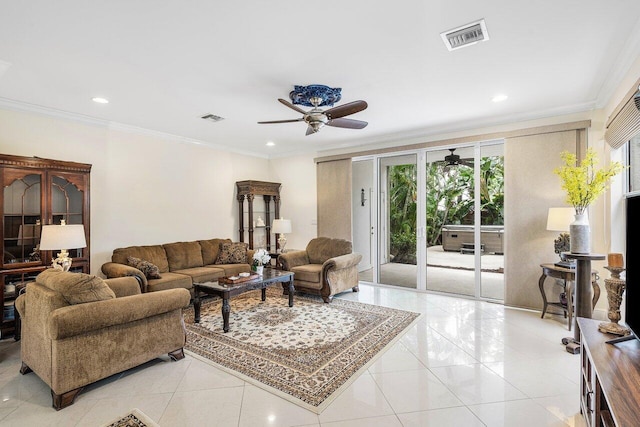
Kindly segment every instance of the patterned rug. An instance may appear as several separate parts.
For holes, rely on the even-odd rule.
[[[216,298],[202,303],[200,324],[194,324],[193,306],[185,310],[184,316],[187,329],[187,342],[185,349],[191,354],[253,384],[314,412],[319,413],[364,370],[406,331],[420,315],[416,313],[339,299],[326,304],[319,297],[296,294],[293,308],[288,307],[288,297],[283,296],[280,287],[267,288],[267,299],[262,303],[259,289],[231,299],[230,330],[226,335],[222,330],[221,300]]]
[[[140,410],[134,407],[129,413],[124,416],[117,419],[109,423],[104,425],[103,427],[159,427],[159,424],[156,423]]]

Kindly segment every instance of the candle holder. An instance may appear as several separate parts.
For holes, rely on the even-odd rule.
[[[625,336],[630,334],[630,329],[620,325],[618,323],[621,319],[620,308],[622,300],[622,296],[626,286],[625,280],[620,279],[620,275],[625,269],[622,267],[605,266],[605,268],[611,272],[611,278],[605,280],[605,287],[607,291],[607,296],[609,308],[608,311],[608,317],[611,322],[603,322],[599,324],[598,328],[600,332],[613,334],[620,336]]]

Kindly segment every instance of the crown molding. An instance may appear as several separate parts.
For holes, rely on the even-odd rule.
[[[616,59],[612,64],[608,72],[598,93],[595,104],[597,109],[603,108],[607,106],[615,92],[631,68],[632,64],[640,57],[640,18],[634,26]]]
[[[101,127],[105,129],[158,138],[179,143],[184,143],[198,145],[217,150],[254,157],[263,158],[268,158],[268,155],[245,150],[234,149],[220,144],[210,142],[176,135],[159,131],[152,130],[84,115],[65,111],[0,97],[0,107],[8,110],[36,114],[93,126]]]

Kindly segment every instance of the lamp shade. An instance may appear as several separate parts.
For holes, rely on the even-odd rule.
[[[66,250],[70,249],[85,248],[86,244],[84,226],[81,224],[72,224],[68,225],[46,225],[42,226],[42,231],[39,249],[42,250],[57,250],[62,249]]]
[[[570,224],[574,221],[575,209],[570,207],[553,207],[549,209],[546,230],[553,231],[568,232],[570,228]]]
[[[280,218],[282,219],[275,219],[273,220],[272,229],[271,231],[276,234],[286,234],[291,233],[291,220]]]

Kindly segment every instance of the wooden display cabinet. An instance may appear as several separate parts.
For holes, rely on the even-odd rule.
[[[12,306],[18,289],[48,267],[58,251],[39,251],[39,244],[42,225],[59,224],[63,219],[68,224],[84,224],[87,248],[70,250],[74,269],[89,273],[90,253],[90,219],[89,202],[91,165],[33,157],[25,157],[0,154],[0,178],[3,188],[0,198],[0,213],[2,217],[2,225],[0,229],[0,239],[3,245],[3,255],[0,267],[0,300],[4,306],[0,327],[3,336],[13,333],[15,325],[15,313]]]
[[[274,204],[274,218],[279,218],[280,214],[280,192],[281,184],[279,183],[247,180],[249,181],[236,181],[239,219],[239,242],[245,242],[245,234],[244,202],[246,199],[248,206],[248,220],[247,224],[249,249],[254,249],[254,234],[255,230],[254,223],[254,200],[256,195],[262,195],[264,202],[264,214],[266,241],[266,250],[273,251],[271,244],[271,220],[272,220],[270,207],[272,200]],[[278,244],[276,240],[275,245],[278,250]]]

